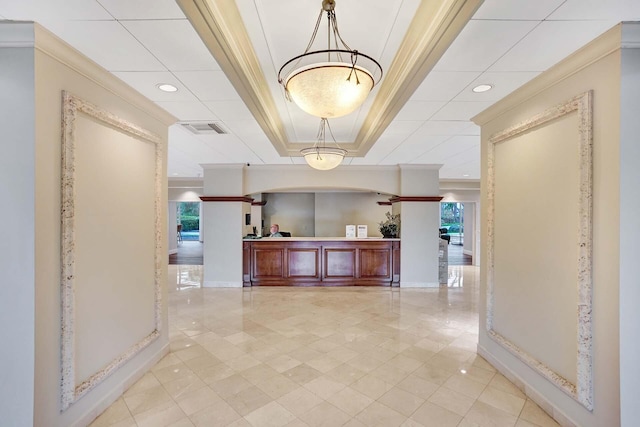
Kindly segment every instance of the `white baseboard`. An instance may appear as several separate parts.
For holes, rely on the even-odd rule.
[[[179,253],[178,252],[178,249],[176,248],[177,249],[172,249],[168,251],[169,256],[170,255]]]
[[[218,281],[204,281],[203,283],[203,287],[218,288],[243,288],[243,284],[240,280],[240,282]]]
[[[564,427],[575,427],[578,425],[570,420],[560,409],[544,396],[527,383],[509,368],[497,359],[478,343],[477,349],[477,353],[485,359],[503,375],[508,379],[529,398],[533,401],[560,425]]]
[[[402,281],[401,279],[400,286],[402,288],[439,288],[441,285],[437,282],[410,282]]]
[[[471,256],[473,255],[473,251],[471,250],[463,249],[463,254],[466,255]]]
[[[88,426],[93,421],[118,399],[122,396],[124,392],[134,384],[141,378],[156,364],[166,355],[169,354],[170,346],[168,341],[160,350],[142,365],[139,369],[134,372],[108,394],[98,401],[94,407],[90,409],[87,413],[79,418],[76,422],[72,424],[72,427]]]

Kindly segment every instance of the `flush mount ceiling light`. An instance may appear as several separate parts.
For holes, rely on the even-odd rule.
[[[323,117],[321,120],[316,142],[313,147],[305,148],[300,151],[304,157],[308,165],[315,169],[322,170],[329,170],[338,166],[342,161],[347,152],[347,150],[340,148],[334,138],[327,119]],[[327,127],[336,147],[326,146],[326,131]]]
[[[178,91],[178,88],[175,86],[170,84],[164,83],[156,85],[156,87],[160,90],[166,92],[174,92]]]
[[[482,93],[491,90],[493,87],[493,85],[489,84],[480,84],[472,89],[473,92],[478,93]]]
[[[278,74],[278,80],[285,90],[286,97],[296,103],[303,111],[321,118],[335,118],[349,114],[361,106],[369,93],[381,78],[383,73],[382,68],[376,60],[349,47],[342,38],[339,32],[335,12],[335,0],[324,0],[310,41],[304,53],[291,59],[283,65]],[[324,50],[311,51],[322,19],[323,12],[327,13],[328,48]]]

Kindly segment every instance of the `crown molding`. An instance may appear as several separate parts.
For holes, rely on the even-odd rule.
[[[373,104],[355,140],[357,149],[356,156],[364,156],[379,138],[458,35],[484,0],[451,0],[438,2],[422,0],[396,55],[382,82]]]
[[[282,156],[288,156],[290,148],[286,132],[271,94],[268,83],[264,75],[243,22],[235,1],[229,0],[177,0],[178,4],[233,86],[273,145],[277,152]]]
[[[620,50],[623,46],[622,34],[627,34],[626,44],[630,47],[640,47],[640,24],[634,23],[620,23],[613,27],[591,42],[584,46],[529,82],[514,91],[492,106],[470,119],[478,125],[482,126],[497,117],[522,104],[553,86],[583,70],[607,56]],[[634,36],[637,43],[631,43]]]
[[[35,49],[61,63],[132,105],[136,108],[143,111],[168,126],[178,122],[176,118],[123,82],[101,66],[89,59],[81,53],[38,24],[34,22],[35,44]]]
[[[250,197],[246,196],[200,196],[200,200],[203,202],[238,202],[253,203],[254,199]]]
[[[422,0],[396,55],[384,77],[372,106],[353,144],[347,149],[350,156],[364,156],[381,135],[484,0],[446,0],[435,2],[431,0]],[[222,69],[280,156],[301,157],[299,142],[290,141],[271,93],[270,86],[265,77],[236,4],[234,0],[177,0],[178,4]]]

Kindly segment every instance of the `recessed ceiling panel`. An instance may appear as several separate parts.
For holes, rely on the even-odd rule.
[[[164,66],[173,71],[186,71],[219,70],[219,66],[191,25],[185,18],[180,20],[139,20],[122,22],[126,29],[148,49]]]
[[[119,20],[148,19],[183,19],[184,15],[174,0],[99,0],[99,3],[112,15]]]
[[[425,79],[422,84],[418,87],[410,99],[416,101],[450,101],[460,93],[467,85],[482,73],[475,71],[470,72],[438,71],[432,71]]]
[[[189,101],[196,102],[198,101],[194,94],[187,89],[172,73],[166,71],[164,72],[115,72],[114,74],[126,83],[148,98],[153,101],[166,101],[170,102],[183,101]],[[175,92],[164,92],[158,89],[156,85],[166,83],[173,85],[179,89]]]
[[[52,20],[63,20],[67,21],[76,20],[108,20],[113,18],[99,3],[93,0],[10,0],[4,1],[0,5],[0,14],[8,19],[15,20],[37,21]]]
[[[495,103],[538,75],[540,72],[485,72],[466,87],[459,95],[455,97],[454,101],[471,101],[475,102],[480,101],[494,102]],[[487,92],[475,93],[472,89],[481,84],[489,84],[494,87]]]
[[[517,44],[490,68],[490,71],[543,71],[551,67],[601,34],[617,23],[612,21],[544,21],[538,27]],[[537,52],[533,56],[532,52]]]
[[[163,71],[167,69],[156,58],[117,21],[44,21],[45,27],[103,67],[110,71]]]
[[[471,20],[462,31],[434,68],[434,71],[484,71],[507,52],[513,45],[515,41],[520,40],[537,25],[538,21],[497,21]]]
[[[157,101],[156,103],[181,121],[211,121],[220,120],[208,108],[199,101]]]
[[[432,117],[433,120],[443,121],[454,120],[467,121],[472,117],[479,113],[493,104],[493,102],[459,102],[455,101],[447,104],[435,114]]]
[[[215,101],[232,100],[237,101],[241,99],[222,71],[180,71],[173,74],[202,101]]]
[[[393,121],[399,121],[408,120],[412,121],[419,120],[424,121],[429,119],[447,103],[445,102],[418,101],[410,100],[404,106],[396,116]]]
[[[474,20],[478,19],[487,20],[533,20],[537,21],[544,20],[561,5],[566,2],[563,0],[510,1],[499,0],[484,0],[482,7],[476,13],[473,17]],[[580,0],[581,4],[584,1]]]
[[[551,20],[609,20],[617,22],[624,21],[640,20],[640,2],[633,0],[609,0],[605,1],[599,0],[567,0],[564,4],[557,9],[549,18]]]
[[[244,103],[240,100],[226,100],[224,101],[207,101],[203,103],[219,118],[224,121],[254,120],[254,117]]]

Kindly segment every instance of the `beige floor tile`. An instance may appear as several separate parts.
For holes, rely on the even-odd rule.
[[[303,387],[298,387],[298,388],[288,393],[277,399],[277,402],[298,417],[305,413],[309,412],[313,408],[323,402],[323,399]]]
[[[240,372],[240,375],[246,379],[253,384],[260,382],[278,375],[278,371],[274,369],[270,366],[265,364],[260,364],[247,369]]]
[[[166,427],[194,427],[194,425],[189,418],[183,418],[180,420],[167,425]]]
[[[374,376],[387,382],[391,384],[396,385],[409,375],[407,372],[397,367],[394,364],[387,363],[377,368],[370,372],[370,375]]]
[[[354,418],[353,418],[345,424],[344,423],[343,427],[367,427],[365,424],[358,420]]]
[[[539,406],[529,399],[527,399],[520,415],[520,418],[541,427],[554,427],[559,425],[546,413]]]
[[[526,395],[516,386],[512,383],[505,377],[499,373],[497,373],[492,379],[489,384],[489,386],[511,394],[522,399],[526,399]]]
[[[209,353],[207,351],[207,354],[187,360],[184,362],[187,367],[197,373],[202,370],[222,363],[221,361]]]
[[[165,427],[187,417],[184,413],[172,400],[152,409],[134,415],[135,420],[138,427]]]
[[[301,385],[303,385],[323,375],[321,372],[311,367],[305,363],[301,365],[297,366],[282,373],[285,377]]]
[[[420,362],[424,363],[428,361],[432,357],[436,354],[431,351],[412,345],[410,347],[402,351],[400,354],[407,357],[412,358]]]
[[[170,396],[175,400],[179,398],[183,395],[194,391],[207,386],[197,375],[189,375],[189,376],[163,384],[163,386]]]
[[[341,346],[335,349],[328,352],[327,356],[340,361],[344,363],[350,360],[359,355],[359,353],[347,348]]]
[[[235,370],[235,371],[240,372],[255,366],[262,364],[262,362],[248,355],[244,355],[239,357],[225,362],[228,366]]]
[[[210,355],[211,354],[200,345],[194,345],[188,348],[178,351],[174,354],[182,361],[185,362],[192,359],[197,358],[204,356]]]
[[[350,365],[342,364],[324,374],[326,376],[334,380],[342,383],[346,385],[349,385],[361,378],[367,374],[366,372],[359,369]]]
[[[410,418],[409,418],[400,426],[403,427],[424,427],[424,425]]]
[[[210,385],[211,389],[224,399],[226,399],[238,393],[243,390],[254,385],[238,374],[235,374],[231,376],[215,382]]]
[[[341,390],[345,388],[345,385],[330,378],[325,376],[321,376],[305,384],[304,387],[308,390],[325,400],[332,396]]]
[[[351,418],[349,415],[328,402],[323,402],[299,417],[300,419],[311,427],[330,427],[341,426],[348,422]]]
[[[160,385],[160,383],[152,372],[147,372],[146,374],[130,387],[126,390],[123,396],[131,396],[138,393],[143,392],[151,388],[156,387]]]
[[[203,387],[191,392],[186,393],[175,399],[177,403],[185,414],[189,416],[209,406],[219,402],[222,400],[213,390],[208,387]]]
[[[418,408],[410,418],[415,421],[426,427],[456,427],[462,419],[462,417],[437,405],[428,402],[426,402]]]
[[[442,385],[450,378],[453,374],[447,371],[436,368],[425,364],[415,370],[411,375],[419,377],[431,383]]]
[[[327,399],[327,401],[353,417],[359,413],[374,402],[374,400],[355,390],[349,387],[347,387]]]
[[[172,402],[172,398],[163,387],[159,385],[146,390],[131,396],[125,396],[124,400],[129,410],[135,419],[135,415],[146,411],[167,402]]]
[[[192,415],[190,418],[194,425],[198,427],[227,426],[242,417],[230,406],[225,401],[221,401],[204,409]]]
[[[295,420],[297,417],[276,402],[272,402],[256,410],[245,416],[245,419],[254,427],[262,426],[269,427],[281,427]]]
[[[187,365],[182,362],[156,371],[155,370],[154,374],[158,381],[162,384],[189,376],[195,374],[192,370],[187,367]]]
[[[177,364],[181,364],[182,362],[175,354],[171,353],[164,357],[155,365],[151,368],[151,372],[155,372],[164,368]]]
[[[298,388],[299,384],[291,380],[283,375],[278,375],[265,380],[260,382],[255,385],[258,387],[274,399],[277,399],[286,394]]]
[[[450,389],[458,392],[474,399],[478,398],[486,387],[486,385],[475,381],[470,379],[461,374],[453,375],[444,383],[444,386]]]
[[[252,427],[250,423],[244,418],[241,418],[231,423],[226,425],[225,427]]]
[[[525,399],[523,399],[489,386],[483,392],[477,400],[480,401],[517,417],[518,417],[523,408],[525,403]]]
[[[400,388],[394,387],[377,400],[379,402],[401,413],[406,417],[411,416],[425,401],[424,399],[404,390]]]
[[[270,360],[265,363],[279,373],[286,371],[302,364],[302,362],[292,357],[287,354],[281,355]]]
[[[396,387],[415,395],[420,398],[427,400],[440,386],[440,385],[427,381],[417,376],[411,375],[399,383],[398,383]]]
[[[296,419],[285,425],[287,426],[284,427],[309,427],[308,424],[305,423],[301,420],[297,418]]]
[[[413,358],[400,354],[398,354],[387,362],[387,364],[390,364],[406,372],[407,373],[411,373],[423,365],[423,363]]]
[[[338,366],[342,364],[342,362],[336,359],[334,359],[325,354],[321,356],[307,361],[306,364],[315,369],[323,373],[325,373]]]
[[[468,365],[461,368],[459,372],[469,378],[477,382],[484,384],[489,384],[497,372],[489,370],[472,365]],[[467,364],[470,362],[466,362]]]
[[[377,402],[374,402],[355,417],[367,426],[375,427],[377,426],[384,427],[401,426],[407,419],[407,417],[396,411],[384,405]]]
[[[470,409],[475,401],[476,400],[463,394],[450,389],[445,386],[442,386],[433,394],[429,397],[428,401],[442,407],[463,417]]]
[[[269,403],[273,400],[271,397],[255,386],[251,386],[230,397],[225,400],[234,410],[242,416],[245,416],[251,412]]]
[[[527,421],[520,418],[517,422],[516,421],[515,427],[539,427],[537,425]]]
[[[364,376],[349,386],[372,399],[376,400],[392,388],[394,385],[369,374]]]
[[[122,422],[129,419],[133,420],[132,416],[126,404],[122,398],[117,400],[110,406],[91,423],[91,427],[105,427],[110,426],[118,422]]]
[[[486,426],[497,427],[514,427],[517,420],[517,417],[516,417],[482,402],[476,401],[467,413],[464,418],[469,421],[477,424],[482,427]]]
[[[209,385],[226,378],[230,377],[236,373],[232,368],[223,363],[219,363],[219,364],[198,370],[196,374],[205,384]]]
[[[355,357],[346,362],[346,363],[350,365],[366,372],[370,372],[382,365],[384,361],[373,357],[368,354],[362,354]]]

